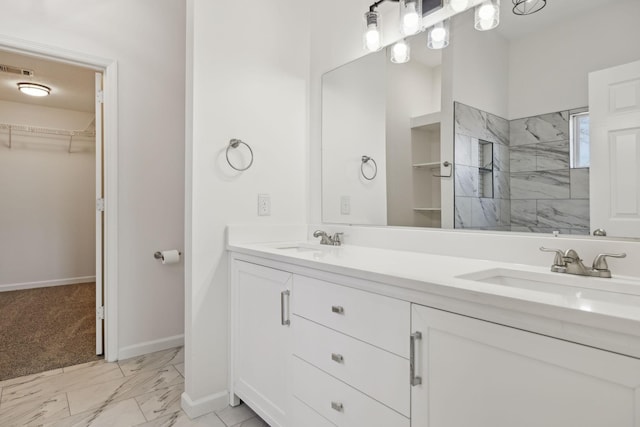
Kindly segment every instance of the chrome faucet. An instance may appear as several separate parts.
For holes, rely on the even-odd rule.
[[[581,259],[575,250],[569,249],[564,252],[558,249],[552,249],[541,247],[540,250],[544,252],[554,252],[556,255],[550,271],[554,272],[605,278],[611,278],[612,276],[606,261],[606,257],[622,258],[626,258],[626,253],[616,254],[600,254],[595,257],[591,269],[587,268],[583,263]]]
[[[336,233],[332,236],[328,235],[327,233],[321,230],[316,230],[313,235],[316,238],[320,237],[321,239],[320,244],[324,245],[341,246],[342,242],[342,237],[344,233]]]

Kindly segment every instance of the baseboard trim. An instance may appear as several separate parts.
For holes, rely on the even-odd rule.
[[[93,282],[96,280],[95,276],[83,276],[79,277],[51,280],[45,281],[29,282],[10,284],[0,284],[0,292],[10,291],[31,289],[57,286],[75,284]]]
[[[156,340],[144,342],[119,349],[118,354],[118,360],[126,359],[138,356],[184,345],[184,335],[182,334]]]
[[[181,405],[184,412],[188,415],[191,420],[211,412],[222,409],[228,406],[229,402],[229,394],[227,390],[198,399],[194,401],[190,398],[186,392],[183,392],[181,399]]]

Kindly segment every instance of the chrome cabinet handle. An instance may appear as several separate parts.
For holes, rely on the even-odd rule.
[[[288,302],[289,297],[290,293],[289,289],[281,292],[281,325],[285,326],[289,326],[290,324],[290,320],[285,312],[285,298],[286,298]],[[289,310],[286,310],[287,314]]]
[[[331,408],[339,412],[343,412],[344,408],[343,404],[339,402],[332,401],[331,404]]]
[[[416,332],[410,335],[410,382],[411,386],[414,386],[422,384],[422,378],[415,375],[415,342],[422,339],[422,335],[421,332]]]
[[[331,355],[331,359],[336,362],[339,363],[343,363],[344,361],[344,359],[342,355],[340,354],[332,353]]]
[[[332,312],[335,313],[340,314],[344,314],[344,308],[341,306],[332,306]]]

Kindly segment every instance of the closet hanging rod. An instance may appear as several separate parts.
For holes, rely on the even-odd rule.
[[[95,131],[90,131],[86,130],[82,131],[78,130],[69,130],[53,129],[21,125],[5,124],[0,123],[0,129],[10,130],[10,134],[15,131],[21,132],[42,134],[51,135],[74,137],[95,137],[96,135]]]

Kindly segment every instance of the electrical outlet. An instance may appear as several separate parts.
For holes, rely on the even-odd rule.
[[[340,210],[342,215],[350,215],[350,196],[341,196]]]
[[[270,216],[271,206],[270,199],[270,195],[268,194],[258,194],[258,215],[261,216]]]

